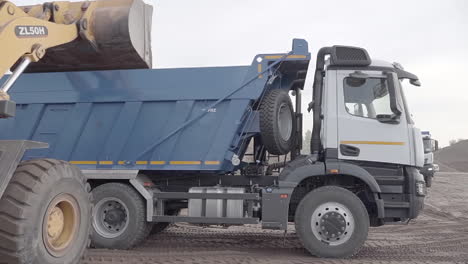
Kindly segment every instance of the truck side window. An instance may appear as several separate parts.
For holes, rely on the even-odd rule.
[[[390,116],[392,113],[390,105],[390,99],[387,80],[382,78],[364,78],[346,77],[344,80],[344,100],[346,109],[349,114],[362,117],[373,118],[375,119],[377,115],[385,114]]]

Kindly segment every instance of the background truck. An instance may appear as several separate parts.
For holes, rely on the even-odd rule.
[[[434,162],[434,151],[438,151],[438,141],[433,139],[432,139],[431,135],[429,131],[422,131],[422,135],[424,151],[424,164],[423,168],[421,168],[420,172],[424,177],[426,184],[427,188],[432,186],[432,181],[436,171],[437,171],[438,167]]]
[[[23,72],[71,71],[96,69],[135,68],[150,67],[150,59],[145,52],[145,41],[149,42],[148,34],[141,30],[140,26],[148,22],[151,15],[151,8],[140,1],[113,1],[85,2],[57,2],[34,6],[18,7],[7,1],[0,1],[0,78],[10,69],[13,74],[4,78],[0,87],[0,119],[15,118],[16,106],[7,93]],[[78,263],[90,241],[92,203],[89,184],[79,169],[64,161],[43,157],[20,162],[26,149],[48,148],[48,144],[35,141],[28,141],[29,137],[18,137],[13,140],[0,140],[0,263]],[[28,121],[18,118],[18,127],[21,131]],[[19,115],[23,111],[19,105]],[[139,27],[135,33],[134,26]]]
[[[17,118],[2,121],[0,139],[30,139],[48,142],[50,149],[28,151],[24,158],[54,157],[69,161],[81,168],[91,184],[94,200],[92,246],[109,248],[130,248],[137,245],[151,232],[158,233],[172,222],[232,225],[261,223],[263,228],[287,230],[288,222],[294,222],[297,234],[307,250],[320,257],[346,257],[355,254],[366,240],[369,226],[380,226],[386,223],[403,222],[417,217],[424,204],[425,182],[418,169],[423,166],[423,150],[420,130],[416,128],[409,112],[400,82],[407,79],[414,85],[420,86],[417,76],[404,70],[401,66],[371,59],[365,49],[353,47],[337,46],[322,48],[316,56],[316,71],[308,70],[311,58],[306,40],[294,39],[291,53],[258,54],[248,66],[139,70],[125,70],[24,74],[10,94],[19,104]],[[306,77],[313,78],[313,129],[310,155],[300,155],[302,131],[301,95]],[[178,213],[187,207],[186,214]]]

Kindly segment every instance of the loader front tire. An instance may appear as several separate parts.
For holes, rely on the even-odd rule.
[[[91,214],[92,207],[90,189],[85,178],[79,169],[65,162],[51,159],[40,159],[20,163],[4,193],[0,200],[0,262],[11,263],[35,263],[40,264],[79,263],[90,242]]]

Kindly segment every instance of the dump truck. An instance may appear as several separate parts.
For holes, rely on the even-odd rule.
[[[324,47],[312,58],[306,40],[294,38],[291,52],[256,55],[249,66],[240,66],[135,70],[120,70],[23,74],[10,94],[18,104],[18,116],[1,122],[0,139],[25,138],[49,143],[49,149],[29,150],[22,159],[55,158],[66,160],[79,167],[87,177],[94,197],[92,247],[127,249],[136,246],[151,233],[156,234],[175,222],[210,225],[224,225],[261,224],[262,228],[288,231],[289,223],[294,223],[296,232],[305,247],[311,254],[322,257],[346,257],[355,254],[367,239],[369,226],[381,226],[388,223],[404,223],[417,217],[423,207],[426,190],[424,179],[418,169],[423,166],[423,150],[420,130],[416,128],[407,105],[401,83],[405,80],[416,86],[420,85],[419,78],[397,64],[371,59],[367,51],[358,47],[340,46]],[[309,155],[301,155],[303,89],[307,78],[313,78],[313,102],[308,104],[313,116],[313,129]],[[312,59],[317,64],[315,70],[308,70]]]
[[[39,5],[19,7],[8,1],[0,1],[0,77],[5,76],[0,87],[0,119],[15,119],[16,103],[10,99],[8,93],[23,72],[48,72],[113,69],[151,68],[151,55],[149,47],[149,35],[146,31],[145,25],[151,26],[151,8],[140,1],[127,0],[109,1],[104,0],[96,2],[52,2]],[[0,140],[0,263],[79,263],[90,241],[92,204],[91,188],[83,174],[77,167],[58,159],[39,157],[25,161],[24,152],[30,149],[48,148],[47,142],[31,141],[29,137],[17,137],[13,140]],[[18,119],[18,126],[26,125],[30,122]],[[10,69],[13,74],[4,76]],[[21,116],[21,105],[19,111]]]
[[[420,170],[421,173],[424,177],[426,184],[427,187],[431,187],[433,178],[434,177],[438,167],[434,162],[434,151],[438,151],[438,141],[434,139],[433,140],[429,131],[422,131],[422,136],[424,151],[424,166]]]

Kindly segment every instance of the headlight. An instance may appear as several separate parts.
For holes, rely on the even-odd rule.
[[[425,182],[418,181],[417,183],[416,181],[416,194],[419,196],[425,196],[426,194],[426,186]]]
[[[434,169],[432,168],[428,168],[429,171],[432,171]]]

